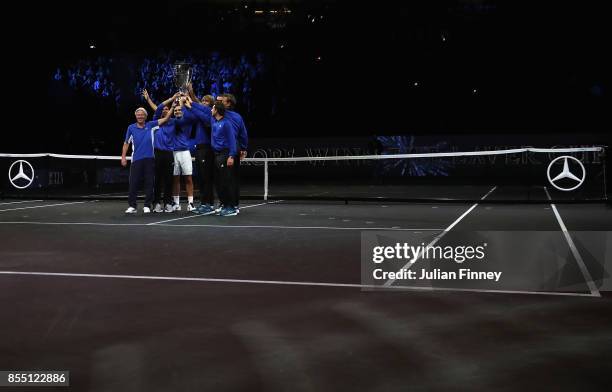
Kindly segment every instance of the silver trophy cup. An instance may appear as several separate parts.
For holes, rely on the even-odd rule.
[[[181,93],[188,93],[188,86],[191,82],[192,77],[192,73],[191,64],[180,62],[175,63],[173,68],[174,74],[174,81],[175,85]]]

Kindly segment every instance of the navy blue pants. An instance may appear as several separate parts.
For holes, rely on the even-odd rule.
[[[236,207],[237,205],[235,198],[236,194],[234,182],[235,177],[234,172],[234,168],[236,163],[236,159],[234,159],[234,167],[227,167],[228,151],[224,151],[216,151],[215,154],[215,174],[214,174],[217,192],[220,200],[220,203],[226,207]]]
[[[200,199],[202,204],[214,205],[214,194],[213,187],[214,183],[215,161],[215,154],[211,146],[202,144],[198,146],[196,153],[196,160],[198,171],[200,194]]]
[[[173,168],[174,160],[172,151],[168,151],[155,149],[155,174],[154,197],[154,203],[167,204],[172,204],[172,194],[173,172]],[[162,190],[163,192],[163,200],[162,197]]]
[[[144,206],[150,208],[154,195],[155,162],[154,158],[144,158],[131,163],[130,171],[129,190],[129,198],[128,196],[129,206],[136,208],[137,204],[137,193],[141,185],[144,184],[145,200]]]

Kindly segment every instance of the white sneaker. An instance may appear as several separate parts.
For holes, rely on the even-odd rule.
[[[127,214],[135,214],[137,213],[137,209],[135,208],[130,206],[125,212]]]
[[[162,207],[160,203],[157,203],[154,208],[153,212],[158,213],[164,212],[163,211]]]
[[[151,209],[148,207],[143,207],[143,213],[147,214],[151,212]]]
[[[187,207],[187,211],[190,212],[196,210],[196,209],[192,203],[188,203]]]
[[[170,204],[166,204],[164,212],[165,211],[166,213],[170,213],[174,212],[174,209],[172,205]]]
[[[173,206],[173,210],[176,211],[181,211],[181,207],[180,204],[174,204]]]

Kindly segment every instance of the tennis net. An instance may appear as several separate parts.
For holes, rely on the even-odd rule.
[[[602,146],[542,149],[529,147],[503,150],[407,154],[274,158],[245,158],[240,166],[241,194],[244,199],[282,200],[441,201],[542,202],[551,200],[559,202],[603,201],[608,199],[606,189],[606,148]],[[47,153],[33,154],[13,154],[1,153],[0,158],[0,172],[6,172],[0,193],[2,198],[109,199],[122,199],[127,197],[129,169],[121,167],[118,156],[72,155]],[[199,174],[194,164],[196,185]]]

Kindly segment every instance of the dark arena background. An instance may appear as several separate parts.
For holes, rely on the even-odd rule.
[[[605,2],[550,2],[486,0],[408,1],[404,2],[191,0],[146,2],[108,0],[104,2],[55,2],[16,4],[4,13],[4,116],[0,149],[0,302],[4,311],[0,328],[0,390],[149,391],[325,391],[523,390],[608,391],[612,340],[612,233],[610,135],[612,131],[611,26]],[[127,196],[140,174],[139,160],[159,164],[161,153],[140,160],[125,132],[141,106],[152,122],[154,110],[142,96],[145,89],[155,106],[177,93],[175,63],[189,63],[194,96],[233,94],[248,135],[248,146],[241,144],[240,128],[226,117],[194,121],[186,131],[175,114],[160,124],[143,137],[150,145],[167,128],[186,135],[195,189],[191,200],[188,176],[177,177],[178,189],[149,205],[147,182],[160,194],[162,177],[142,172],[143,184]],[[247,157],[228,162],[231,143],[213,131],[221,122]],[[205,154],[197,129],[208,129],[212,158]],[[181,168],[175,141],[167,172]],[[124,167],[121,154],[129,146]]]

